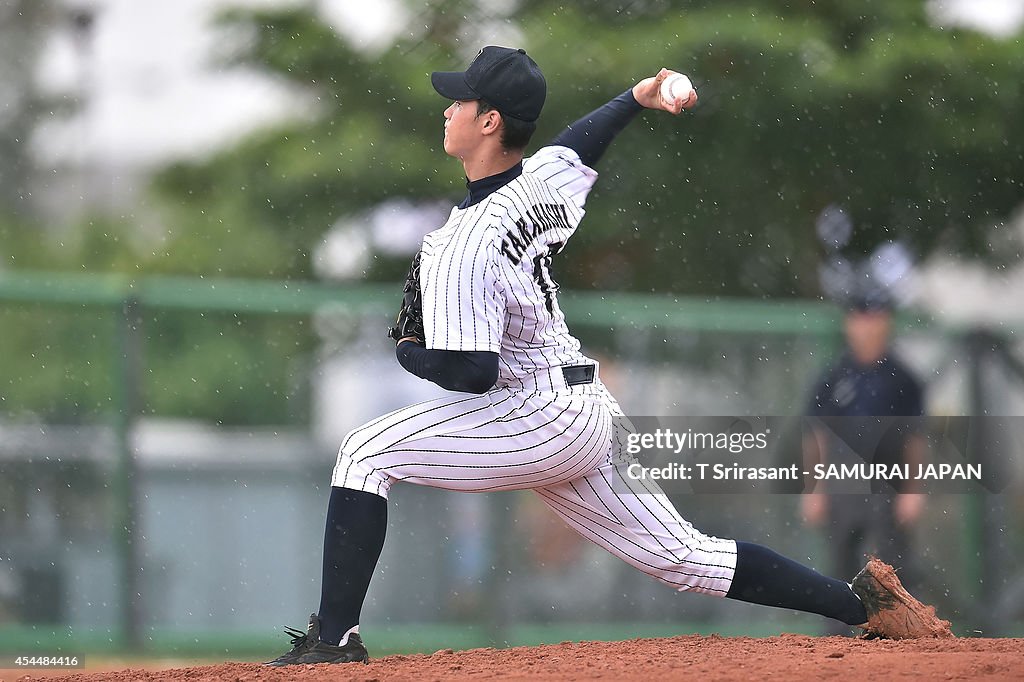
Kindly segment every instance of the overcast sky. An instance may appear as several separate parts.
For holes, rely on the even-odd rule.
[[[96,16],[89,40],[77,40],[69,22],[55,30],[43,50],[36,77],[47,93],[81,98],[84,105],[73,118],[43,121],[33,144],[45,160],[118,165],[147,165],[177,158],[193,156],[233,142],[248,131],[294,113],[294,103],[282,85],[258,73],[212,67],[222,36],[209,26],[212,18],[225,7],[243,5],[251,7],[295,4],[287,0],[178,0],[158,3],[133,0],[65,0],[66,7],[94,7]],[[370,3],[354,3],[349,0],[319,0],[320,12],[348,39],[363,49],[378,49],[392,39],[394,29],[403,25],[399,0],[374,0]]]

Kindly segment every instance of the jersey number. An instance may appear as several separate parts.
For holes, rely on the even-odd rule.
[[[563,242],[557,242],[550,244],[546,252],[538,255],[533,259],[534,265],[534,277],[545,298],[545,304],[549,314],[553,314],[554,296],[558,290],[558,286],[553,280],[551,274],[551,268],[552,256],[559,253],[563,247]]]

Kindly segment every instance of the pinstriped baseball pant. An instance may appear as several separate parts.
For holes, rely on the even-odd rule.
[[[573,529],[638,569],[679,590],[726,596],[736,567],[736,542],[703,534],[682,518],[654,481],[629,481],[616,473],[616,461],[621,462],[627,423],[618,405],[600,382],[549,392],[499,387],[485,394],[445,397],[396,410],[351,431],[343,442],[332,478],[332,486],[365,491],[386,497],[393,482],[403,481],[463,492],[533,489]]]

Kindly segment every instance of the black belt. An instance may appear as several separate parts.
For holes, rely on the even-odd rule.
[[[562,366],[562,371],[565,383],[569,386],[594,383],[596,374],[596,365],[575,365],[573,366]]]

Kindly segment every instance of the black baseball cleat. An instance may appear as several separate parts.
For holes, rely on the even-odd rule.
[[[342,645],[330,645],[319,640],[320,620],[316,614],[311,614],[307,632],[304,633],[297,629],[288,627],[284,631],[292,637],[293,649],[273,660],[263,664],[277,667],[291,665],[300,665],[324,663],[340,663],[359,662],[368,663],[368,653],[358,633],[349,634],[347,642]]]

